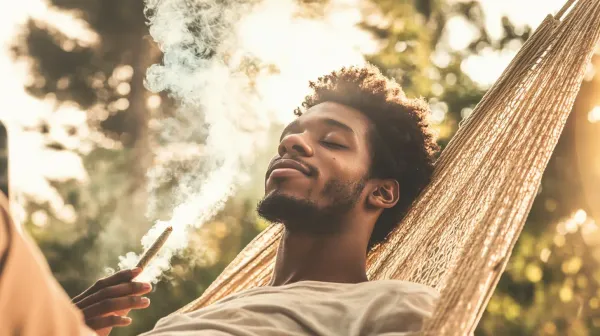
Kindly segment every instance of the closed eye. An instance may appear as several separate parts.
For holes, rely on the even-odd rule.
[[[327,147],[334,149],[343,149],[347,148],[346,146],[336,143],[328,141],[321,141],[321,145],[322,144]]]

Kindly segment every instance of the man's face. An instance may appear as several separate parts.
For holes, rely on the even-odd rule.
[[[270,221],[284,223],[289,228],[314,232],[334,232],[342,229],[341,224],[348,212],[364,200],[363,191],[368,173],[370,162],[368,139],[369,120],[360,112],[347,106],[331,102],[325,102],[313,107],[286,127],[282,132],[278,153],[272,160],[268,167],[265,179],[265,197],[259,204],[257,210],[260,215]]]

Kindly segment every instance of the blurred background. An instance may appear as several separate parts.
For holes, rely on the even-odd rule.
[[[119,256],[129,251],[140,251],[140,238],[167,210],[147,214],[150,190],[147,173],[167,147],[155,138],[164,118],[177,118],[177,101],[164,93],[150,93],[143,84],[147,67],[161,61],[161,52],[148,33],[142,0],[22,0],[1,6],[0,14],[0,96],[4,107],[0,112],[0,118],[5,128],[0,129],[0,189],[10,192],[12,211],[25,230],[35,237],[59,282],[72,297],[117,266]],[[504,274],[477,329],[476,335],[600,335],[600,233],[596,220],[600,220],[600,47],[588,71],[571,115],[547,169],[529,218]],[[443,147],[532,32],[547,14],[556,12],[563,5],[563,0],[490,0],[470,1],[448,0],[367,0],[347,2],[360,17],[355,26],[366,39],[364,57],[400,82],[409,96],[422,96],[432,105],[432,121]],[[112,331],[114,335],[133,335],[152,328],[157,320],[198,297],[245,245],[267,225],[254,212],[255,205],[262,195],[264,168],[275,149],[282,124],[294,116],[290,108],[271,120],[266,149],[258,151],[247,182],[241,185],[214,218],[194,230],[189,247],[173,261],[173,267],[155,287],[150,308],[131,314],[135,322],[129,328]],[[314,20],[319,20],[321,6],[327,6],[328,0],[297,0]],[[196,158],[180,147],[168,147],[169,152],[181,151],[183,158],[173,163],[182,171]],[[176,177],[154,188],[167,195]],[[313,32],[304,48],[324,42]]]

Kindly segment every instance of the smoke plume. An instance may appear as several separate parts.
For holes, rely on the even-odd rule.
[[[281,0],[245,1],[237,0],[146,0],[146,9],[151,35],[164,53],[162,64],[154,64],[147,70],[146,87],[153,92],[166,91],[175,98],[179,106],[175,117],[161,122],[156,162],[149,172],[149,190],[154,199],[150,202],[148,213],[152,213],[157,202],[164,202],[164,194],[159,201],[157,189],[162,181],[174,178],[178,181],[176,191],[169,200],[173,205],[171,220],[158,221],[142,239],[144,249],[148,248],[166,226],[173,225],[173,233],[157,257],[140,276],[140,280],[156,282],[162,272],[168,269],[171,257],[187,246],[189,230],[201,226],[219,212],[239,184],[249,179],[244,172],[252,164],[255,153],[264,148],[271,125],[289,121],[293,116],[293,110],[308,92],[308,82],[343,66],[364,63],[363,55],[374,51],[376,47],[369,34],[356,27],[361,18],[361,0],[334,0],[324,3]],[[185,171],[170,163],[184,153],[197,157],[198,164]],[[119,267],[132,268],[141,257],[131,252],[121,258]]]

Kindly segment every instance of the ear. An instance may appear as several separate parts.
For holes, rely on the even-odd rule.
[[[390,208],[396,205],[399,199],[399,194],[400,190],[398,181],[391,179],[384,179],[376,181],[372,192],[367,196],[367,202],[370,207],[385,209]]]

